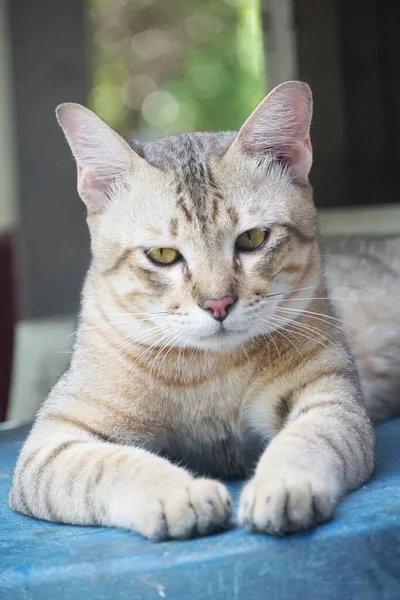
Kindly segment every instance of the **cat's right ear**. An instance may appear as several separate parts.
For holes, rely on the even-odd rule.
[[[87,206],[89,213],[101,213],[106,207],[112,185],[125,173],[136,166],[136,163],[146,162],[131,149],[127,142],[101,119],[87,108],[75,103],[65,103],[58,106],[56,110],[57,119],[65,135],[77,163],[78,179],[78,193]]]
[[[312,114],[312,94],[310,88],[306,83],[298,81],[288,81],[277,86],[262,100],[241,128],[227,155],[231,154],[238,150],[250,157],[260,159],[275,160],[288,167],[295,176],[303,181],[307,180],[312,162],[312,151],[310,139],[310,125]]]

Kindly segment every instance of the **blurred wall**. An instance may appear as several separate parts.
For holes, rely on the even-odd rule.
[[[70,150],[56,121],[54,111],[58,104],[67,100],[87,104],[89,81],[87,65],[88,57],[86,45],[86,2],[82,0],[8,0],[8,27],[12,65],[13,106],[15,119],[16,166],[18,182],[19,227],[16,246],[17,276],[20,304],[20,314],[25,318],[35,318],[58,314],[73,314],[78,308],[80,291],[88,260],[88,238],[85,221],[85,209],[76,192],[76,173]]]
[[[10,68],[9,39],[7,25],[6,4],[6,0],[0,0],[0,133],[0,234],[10,232],[15,224],[16,216],[15,179],[14,164],[14,142],[12,126],[11,97],[10,82],[11,73]]]
[[[13,358],[14,334],[15,304],[13,277],[12,237],[15,221],[15,190],[14,167],[14,154],[11,107],[10,88],[9,50],[7,33],[6,8],[4,0],[0,0],[0,421],[4,420],[9,393]]]

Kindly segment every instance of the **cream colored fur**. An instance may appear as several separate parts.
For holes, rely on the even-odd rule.
[[[250,478],[242,494],[238,522],[252,530],[278,534],[308,528],[331,517],[339,497],[367,480],[373,468],[374,434],[364,405],[355,365],[341,324],[330,305],[324,279],[315,214],[308,174],[311,164],[309,129],[312,108],[310,91],[307,85],[290,81],[271,92],[237,134],[191,134],[131,147],[94,115],[79,105],[61,105],[57,115],[77,161],[79,191],[87,206],[93,258],[83,290],[81,318],[71,365],[42,407],[16,467],[9,503],[14,509],[39,518],[68,523],[112,525],[128,528],[152,539],[182,538],[206,534],[229,525],[232,507],[225,485],[204,477],[246,476]],[[239,297],[223,324],[200,306],[204,297],[218,298],[232,293]],[[235,251],[235,240],[252,227],[268,231],[266,243],[253,253]],[[152,264],[145,252],[152,248],[176,248],[183,259],[168,267]]]

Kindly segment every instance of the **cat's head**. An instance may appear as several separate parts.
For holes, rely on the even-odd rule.
[[[92,306],[134,341],[150,344],[221,350],[237,346],[249,339],[283,327],[285,314],[276,310],[286,302],[299,311],[319,281],[319,261],[315,210],[308,178],[312,157],[309,133],[312,105],[311,91],[305,83],[287,82],[274,89],[257,107],[238,133],[195,133],[169,137],[144,144],[128,143],[88,109],[76,104],[64,104],[58,107],[57,116],[77,162],[79,194],[87,206],[93,256],[89,286],[86,290]]]

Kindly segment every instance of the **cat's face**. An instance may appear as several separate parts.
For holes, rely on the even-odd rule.
[[[302,309],[301,297],[307,298],[319,280],[319,259],[316,238],[315,212],[307,179],[311,161],[308,131],[310,112],[310,95],[303,84],[287,84],[289,93],[286,109],[299,115],[294,127],[292,115],[286,115],[297,139],[288,139],[288,129],[284,123],[280,126],[281,140],[276,141],[276,131],[260,141],[263,125],[259,112],[281,109],[282,97],[276,102],[266,99],[238,134],[191,134],[164,139],[131,149],[92,114],[73,105],[61,109],[60,119],[78,161],[80,193],[89,208],[93,256],[91,293],[106,319],[124,331],[130,339],[148,344],[220,350],[237,346],[249,339],[282,327],[286,315],[277,312],[277,305]],[[103,167],[99,166],[99,154],[90,148],[93,161],[80,157],[77,142],[77,114],[80,119],[80,142],[87,141],[83,151],[88,152],[89,133],[101,129],[104,144],[108,142],[111,156],[121,155],[117,166],[109,159]],[[74,110],[73,127],[64,115]]]

